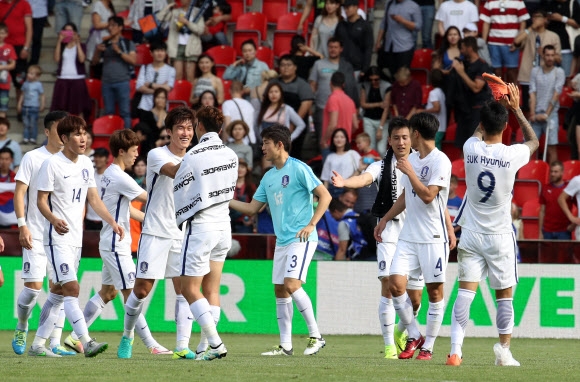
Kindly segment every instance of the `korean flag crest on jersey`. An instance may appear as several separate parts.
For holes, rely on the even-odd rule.
[[[284,175],[282,178],[281,184],[284,188],[288,186],[289,182],[289,177],[288,175]]]
[[[30,271],[30,263],[28,262],[24,262],[23,267],[23,272],[25,273],[29,273]]]
[[[69,271],[69,267],[68,264],[64,263],[63,262],[60,266],[61,273],[64,275],[67,275]]]
[[[148,263],[146,262],[141,262],[140,265],[140,270],[142,273],[146,273],[148,269]]]
[[[425,179],[429,171],[429,167],[428,166],[424,166],[421,170],[420,174],[420,178],[423,179]]]
[[[89,181],[89,172],[86,168],[82,170],[82,173],[83,179],[86,183],[87,182]]]

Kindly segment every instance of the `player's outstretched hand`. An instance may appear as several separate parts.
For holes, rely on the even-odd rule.
[[[116,224],[112,227],[114,232],[118,235],[119,235],[119,241],[122,241],[124,237],[125,233],[123,228],[120,226]]]
[[[517,110],[520,106],[520,93],[518,88],[516,84],[510,83],[507,84],[508,89],[509,97],[504,95],[502,99],[502,104],[508,108],[512,110]]]
[[[298,232],[296,235],[297,238],[299,238],[300,242],[307,242],[310,235],[316,227],[312,224],[308,224],[308,225],[299,231]]]
[[[385,228],[386,226],[386,221],[383,220],[385,219],[381,219],[377,225],[374,230],[374,237],[377,242],[381,243],[382,241],[381,234]]]
[[[25,225],[21,227],[20,226],[19,239],[20,245],[24,248],[28,250],[32,250],[32,236],[26,225]]]
[[[407,159],[408,158],[400,158],[396,163],[396,168],[400,170],[403,174],[408,175],[412,172],[414,172],[412,165],[411,165]]]
[[[333,186],[336,187],[340,188],[344,187],[344,178],[337,172],[333,170],[332,169],[332,174],[331,179]]]
[[[52,223],[55,230],[59,235],[63,235],[69,232],[69,230],[68,225],[66,221],[62,219],[57,219]]]

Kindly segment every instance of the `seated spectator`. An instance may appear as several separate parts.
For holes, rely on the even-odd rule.
[[[133,0],[130,7],[127,22],[132,29],[132,41],[137,44],[144,42],[145,38],[140,25],[139,20],[148,15],[152,15],[156,16],[161,10],[167,6],[167,0]],[[155,39],[149,39],[152,43]],[[157,38],[160,37],[158,32]]]
[[[371,233],[376,225],[376,217],[369,215],[360,215],[351,209],[348,209],[340,219],[338,226],[339,247],[334,260],[338,261],[355,260],[376,260],[376,241],[371,239],[373,234]],[[363,219],[370,220],[371,224],[363,225]],[[368,228],[366,233],[363,227]]]
[[[91,30],[86,44],[87,50],[87,59],[91,62],[94,56],[95,50],[98,45],[103,43],[110,34],[108,29],[109,19],[116,15],[114,6],[111,0],[99,0],[95,2],[91,11]],[[102,59],[92,64],[93,75],[90,77],[101,79],[103,67]],[[79,28],[81,24],[74,24]]]
[[[580,241],[580,216],[574,216],[570,207],[570,200],[575,201],[577,205],[580,205],[580,175],[574,177],[565,188],[558,198],[558,203],[560,207],[566,216],[568,220],[571,224],[571,227],[575,226],[575,235],[576,241]]]
[[[222,106],[222,110],[224,117],[224,126],[228,126],[232,120],[241,120],[247,124],[250,130],[249,134],[244,140],[245,144],[256,143],[256,138],[254,126],[255,121],[254,108],[249,101],[242,98],[243,97],[244,87],[241,81],[233,80],[230,89],[231,99],[224,102]],[[223,137],[221,138],[225,141],[229,138],[226,132],[222,130]]]
[[[0,183],[11,183],[15,182],[14,178],[16,174],[15,172],[11,170],[12,165],[14,160],[14,153],[10,148],[6,147],[2,147],[0,150]]]
[[[162,130],[165,126],[165,119],[167,115],[167,101],[168,93],[165,88],[157,88],[153,94],[153,107],[151,110],[151,112],[155,121],[155,126],[158,130]]]
[[[329,146],[330,153],[326,158],[323,165],[323,169],[320,177],[323,183],[333,197],[337,197],[342,193],[342,189],[334,187],[330,181],[334,171],[340,174],[345,178],[348,178],[353,175],[358,168],[361,157],[355,150],[351,150],[350,144],[348,140],[348,135],[345,129],[341,128],[338,128],[332,133],[330,147]]]
[[[101,147],[94,150],[93,156],[95,184],[100,188],[101,181],[104,173],[108,166],[109,150]],[[84,226],[85,230],[97,231],[101,230],[103,226],[101,217],[97,214],[91,206],[87,202],[85,218],[84,221]]]
[[[539,232],[539,238],[547,240],[571,240],[571,232],[575,226],[568,219],[566,215],[558,203],[558,199],[568,185],[568,182],[563,180],[564,167],[561,161],[555,161],[550,164],[550,171],[549,182],[543,185],[539,201],[541,206],[538,218]],[[570,212],[573,204],[571,198],[565,198],[565,202]]]
[[[227,142],[226,146],[230,148],[237,154],[239,158],[244,160],[246,164],[250,171],[252,170],[253,166],[253,152],[252,147],[245,143],[244,144],[244,139],[249,133],[249,129],[248,125],[244,122],[240,120],[235,120],[226,126],[227,133],[233,140],[233,142]]]
[[[155,41],[150,44],[150,51],[153,58],[153,62],[144,66],[140,69],[136,84],[136,91],[141,93],[141,99],[138,105],[139,117],[141,120],[150,118],[149,112],[155,107],[154,99],[154,95],[157,89],[164,89],[166,97],[169,92],[173,89],[175,83],[176,71],[173,67],[165,63],[167,56],[167,47],[165,43],[161,41]]]
[[[304,37],[300,35],[295,35],[291,41],[291,49],[288,55],[292,56],[294,61],[297,66],[297,76],[305,80],[308,80],[312,67],[317,60],[324,58],[323,54],[307,46]]]
[[[472,23],[468,23],[463,29],[463,33],[464,37],[472,37],[476,38],[477,42],[478,49],[478,53],[481,59],[485,61],[490,67],[492,63],[488,46],[485,40],[478,36],[478,29],[476,24]]]
[[[371,143],[371,139],[370,135],[364,132],[357,135],[355,139],[356,147],[357,152],[361,155],[362,159],[367,159],[362,162],[369,164],[375,161],[381,160],[381,155],[379,152],[372,148]]]
[[[131,128],[135,132],[141,143],[138,151],[141,156],[147,157],[148,152],[152,149],[156,147],[156,141],[160,134],[152,132],[148,124],[140,122]]]
[[[337,198],[332,198],[332,199],[327,210],[319,221],[316,226],[318,237],[318,244],[313,256],[313,260],[320,261],[330,261],[334,259],[338,250],[339,243],[338,234],[338,222],[347,210],[347,206]]]
[[[360,173],[364,172],[371,163],[381,160],[381,154],[370,147],[371,140],[369,134],[365,133],[361,133],[356,137],[355,141],[358,153],[361,155],[357,170]],[[354,211],[358,213],[366,213],[370,212],[376,198],[378,189],[373,183],[368,187],[363,187],[358,190],[358,197],[356,205],[354,207]]]
[[[324,152],[332,143],[331,137],[337,129],[343,129],[346,135],[346,141],[350,140],[352,134],[358,127],[357,109],[354,102],[344,93],[345,81],[345,75],[340,72],[334,72],[331,77],[331,93],[327,101],[324,109],[323,118],[321,146],[324,157]]]
[[[59,32],[57,43],[54,52],[54,59],[58,66],[56,73],[57,77],[54,87],[51,104],[50,111],[62,110],[77,116],[83,115],[85,119],[89,118],[93,106],[89,94],[85,79],[86,75],[85,66],[85,51],[76,27],[72,22],[64,25],[60,34]]]
[[[345,204],[347,208],[354,209],[355,206],[358,201],[358,190],[344,187],[342,191],[338,197],[341,202]]]
[[[238,173],[238,178],[236,184],[234,198],[236,200],[249,203],[251,201],[256,189],[256,187],[252,180],[252,175],[247,163],[244,158],[239,158]],[[245,215],[230,208],[230,215],[232,227],[232,233],[254,233],[255,231],[254,225],[256,224],[255,216],[251,216]]]
[[[274,82],[269,84],[264,92],[264,98],[259,112],[257,116],[255,125],[258,127],[257,135],[266,128],[275,124],[280,124],[287,127],[291,130],[291,141],[295,140],[305,128],[305,124],[303,120],[296,112],[293,108],[284,103],[283,89],[279,83]]]
[[[443,72],[438,69],[433,69],[431,72],[431,84],[433,88],[429,92],[427,105],[422,109],[417,110],[417,112],[425,112],[433,114],[436,116],[439,122],[439,128],[435,138],[435,145],[440,151],[442,148],[442,142],[445,136],[447,125],[447,113],[446,98],[442,89],[443,81]]]
[[[263,99],[264,92],[270,81],[278,78],[278,73],[274,70],[267,70],[262,72],[261,76],[262,80],[261,84],[255,87],[250,90],[250,102],[255,109],[256,113],[260,110]]]
[[[458,30],[462,30],[467,23],[472,23],[477,24],[479,20],[478,7],[471,2],[466,0],[453,0],[451,1],[447,1],[440,3],[440,5],[435,16],[435,20],[437,20],[437,29],[440,36],[444,35],[445,31],[451,26],[455,26]]]
[[[371,66],[364,77],[364,81],[361,85],[360,96],[360,103],[363,110],[363,127],[370,140],[370,148],[378,151],[383,156],[387,149],[387,134],[383,134],[389,107],[387,104],[388,96],[391,90],[391,84],[385,81],[380,78],[380,69],[376,66]]]
[[[11,149],[13,153],[13,162],[10,168],[16,172],[17,172],[20,162],[22,158],[22,152],[19,143],[9,138],[8,137],[8,131],[10,128],[10,121],[6,118],[0,117],[0,148],[6,147]]]
[[[14,199],[15,184],[15,178],[16,173],[10,169],[13,164],[13,153],[11,149],[7,147],[0,148],[0,228],[7,229],[11,228],[17,224],[17,220],[14,208],[13,197]]]
[[[165,146],[170,143],[169,142],[171,138],[170,134],[168,133],[168,129],[163,129],[159,135],[158,139],[155,142],[155,147],[160,147]]]
[[[394,116],[401,116],[408,119],[417,112],[417,110],[421,108],[422,100],[422,91],[421,84],[416,80],[412,78],[409,68],[405,67],[401,67],[395,74],[395,82],[388,97],[388,104],[392,106]]]
[[[83,154],[84,155],[90,158],[94,166],[94,154],[95,150],[92,147],[92,146],[94,139],[94,135],[92,131],[93,130],[87,130],[86,133],[86,139],[85,150]]]
[[[324,57],[328,57],[327,44],[329,38],[333,37],[337,26],[342,17],[340,13],[341,5],[341,0],[325,0],[321,15],[317,16],[312,27],[310,46],[314,51],[318,51]]]
[[[459,212],[463,199],[456,194],[456,192],[458,185],[458,178],[456,175],[452,174],[450,178],[449,195],[448,194],[447,208],[452,222],[454,222]],[[457,238],[460,236],[461,227],[457,225],[454,225],[454,230]]]
[[[197,103],[193,104],[192,107],[193,110],[197,110],[202,107],[206,106],[215,107],[219,107],[219,104],[216,95],[213,91],[209,90],[205,90],[200,96]]]
[[[250,90],[254,87],[260,85],[262,72],[269,69],[268,65],[256,58],[256,45],[252,38],[243,42],[241,47],[243,58],[236,61],[225,70],[223,77],[226,80],[235,80],[240,81],[243,85],[242,97],[249,98]]]
[[[195,79],[193,82],[193,88],[190,103],[194,104],[198,103],[201,94],[206,91],[213,91],[217,98],[218,104],[222,104],[224,101],[224,89],[222,80],[216,75],[215,62],[213,58],[206,54],[202,54],[199,58],[195,73]]]
[[[213,8],[211,17],[205,21],[205,27],[204,32],[201,37],[202,42],[207,45],[206,49],[216,45],[229,45],[228,40],[226,35],[227,31],[227,23],[231,18],[231,6],[226,2],[225,1],[216,4]]]
[[[146,175],[147,165],[146,156],[140,155],[135,161],[132,170],[132,176],[136,183],[145,190],[147,189],[146,184]]]

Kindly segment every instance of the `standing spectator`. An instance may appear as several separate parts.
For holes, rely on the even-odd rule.
[[[541,205],[539,215],[539,238],[547,240],[571,240],[571,229],[573,226],[568,220],[566,215],[558,203],[558,199],[569,183],[563,180],[564,165],[559,161],[555,161],[550,163],[550,180],[547,184],[543,185],[539,201]],[[565,203],[570,211],[573,204],[571,198],[566,198]]]
[[[256,58],[256,46],[252,38],[243,42],[241,46],[242,50],[242,58],[236,61],[225,70],[223,77],[224,80],[239,80],[243,85],[243,96],[249,96],[251,88],[260,85],[262,72],[269,69],[267,64]]]
[[[108,166],[108,160],[110,153],[108,149],[101,147],[94,149],[93,159],[94,167],[95,184],[100,186],[103,175]],[[101,217],[97,214],[91,206],[87,202],[86,212],[84,220],[84,230],[99,231],[102,229],[103,225]]]
[[[462,31],[465,25],[470,22],[477,24],[479,20],[478,9],[472,2],[465,0],[453,0],[442,2],[439,7],[435,16],[435,18],[438,22],[437,27],[439,35],[443,36],[446,30],[451,26],[455,26],[458,30]]]
[[[13,46],[5,42],[8,35],[8,28],[6,24],[0,22],[0,117],[5,118],[8,110],[9,102],[9,95],[11,79],[11,74],[16,65],[17,55]],[[0,1],[0,6],[3,4]]]
[[[305,127],[304,121],[296,112],[293,108],[285,103],[282,86],[278,83],[274,82],[269,84],[264,92],[264,99],[257,117],[255,125],[258,129],[258,134],[268,127],[275,125],[283,125],[290,129],[291,133],[291,142],[299,137]]]
[[[18,167],[22,158],[22,152],[19,143],[8,138],[7,134],[10,127],[10,123],[8,119],[4,117],[0,117],[0,148],[6,147],[11,149],[13,153],[14,160],[11,169],[17,172]]]
[[[248,164],[244,158],[240,157],[238,159],[238,177],[236,182],[234,199],[239,201],[248,203],[251,201],[256,190],[256,187],[252,180],[252,175]],[[237,211],[233,209],[230,209],[230,215],[232,227],[232,233],[255,233],[254,226],[256,222],[256,215],[249,216]]]
[[[254,125],[255,121],[254,112],[254,108],[251,103],[242,98],[244,87],[241,81],[233,80],[230,89],[231,99],[224,102],[222,109],[224,116],[224,125],[228,126],[232,120],[241,120],[247,124],[249,128],[249,133],[244,140],[245,144],[256,143],[256,137]],[[227,132],[224,136],[224,140],[228,139]]]
[[[245,161],[248,168],[251,171],[253,167],[253,152],[252,148],[248,144],[244,143],[244,139],[248,136],[250,130],[247,124],[240,120],[235,120],[226,126],[226,130],[227,134],[234,140],[231,142],[227,142],[226,145],[235,152],[240,159]]]
[[[306,81],[297,75],[298,70],[298,66],[295,60],[296,56],[288,55],[284,55],[279,59],[280,72],[280,76],[272,82],[277,82],[281,87],[283,92],[284,102],[294,110],[295,110],[306,126],[308,120],[308,116],[314,100],[315,96],[312,89]],[[292,141],[290,155],[301,160],[302,145],[308,130],[304,129],[301,134]]]
[[[55,24],[55,32],[58,34],[65,24],[72,23],[77,26],[81,26],[83,15],[83,0],[55,0],[54,6]],[[49,4],[48,6],[50,12],[51,10],[50,4],[51,0],[49,0]]]
[[[373,51],[373,32],[371,24],[362,18],[358,13],[358,0],[345,0],[344,5],[344,9],[346,13],[347,19],[339,22],[335,31],[335,36],[343,42],[345,48],[342,53],[343,57],[353,66],[356,78],[367,71],[371,64],[371,58]]]
[[[506,82],[515,83],[519,64],[519,53],[514,44],[514,40],[518,34],[525,30],[526,23],[530,18],[523,0],[513,0],[503,1],[493,0],[485,3],[479,18],[483,21],[482,38],[488,43],[491,59],[491,65],[496,76],[502,77],[503,72],[503,68],[507,68]]]
[[[325,7],[325,2],[321,1],[309,0],[304,1],[304,7],[302,11],[302,16],[296,31],[300,34],[303,33],[303,28],[304,24],[309,18],[311,12],[314,11],[315,13],[315,19],[320,15]]]
[[[63,26],[63,30],[59,33],[57,43],[54,52],[54,59],[57,64],[57,79],[54,87],[50,111],[66,111],[73,115],[79,115],[84,114],[85,119],[89,117],[92,107],[92,102],[89,96],[88,90],[85,79],[85,52],[75,25],[76,24],[68,23]]]
[[[261,76],[262,80],[261,84],[255,87],[250,90],[250,102],[254,108],[257,113],[259,111],[263,100],[264,90],[272,80],[276,79],[279,75],[277,71],[273,70],[267,70],[262,72]]]
[[[321,53],[324,57],[328,57],[327,43],[329,38],[333,37],[337,26],[342,17],[340,14],[341,4],[341,0],[326,0],[324,3],[324,7],[320,15],[316,17],[312,30],[310,45],[312,49]]]
[[[297,75],[307,81],[311,70],[316,61],[325,57],[326,56],[306,45],[304,37],[297,34],[291,39],[291,46],[290,55],[293,56],[295,64],[298,66]]]
[[[139,23],[139,20],[144,17],[151,14],[156,17],[161,10],[167,6],[167,0],[134,0],[131,4],[127,20],[129,22],[132,29],[132,39],[134,43],[138,44],[143,42],[144,36]]]
[[[93,58],[93,64],[97,63],[102,55],[103,61],[102,90],[105,109],[105,115],[111,115],[115,114],[115,106],[119,105],[119,112],[125,123],[125,128],[131,128],[130,101],[130,88],[129,83],[131,79],[131,74],[136,61],[135,47],[133,42],[122,37],[121,34],[123,27],[123,18],[116,16],[109,18],[109,24],[108,29],[111,37],[104,43],[99,44],[96,49]]]
[[[231,7],[227,2],[223,1],[220,4],[219,2],[213,7],[212,16],[205,21],[205,28],[204,33],[201,37],[202,41],[210,47],[217,45],[229,45],[228,40],[226,35],[227,31],[227,21],[231,20]]]
[[[39,113],[44,111],[45,105],[45,98],[44,89],[40,81],[40,77],[42,73],[41,68],[37,65],[32,65],[28,67],[27,78],[22,87],[22,91],[17,103],[17,113],[22,114],[24,127],[23,136],[23,143],[26,144],[36,144],[36,139],[38,134],[37,130]]]
[[[157,89],[165,89],[165,97],[173,89],[176,75],[176,69],[165,63],[167,56],[167,47],[165,43],[161,41],[153,41],[150,45],[150,51],[153,58],[153,62],[145,66],[140,69],[136,84],[136,91],[142,94],[138,107],[140,113],[139,117],[143,120],[143,112],[149,112],[155,107],[154,96]]]
[[[491,65],[491,59],[489,50],[486,41],[482,38],[478,36],[478,27],[473,23],[468,23],[463,29],[463,33],[464,37],[472,37],[476,38],[478,47],[478,53],[481,59],[485,61],[489,65]]]
[[[411,0],[394,0],[388,5],[381,23],[376,43],[376,50],[380,50],[383,43],[384,43],[382,55],[391,77],[403,66],[410,68],[415,49],[415,32],[420,31],[423,23],[421,10],[418,4]]]
[[[560,207],[571,224],[575,225],[575,236],[577,241],[580,241],[580,216],[574,216],[570,207],[571,201],[572,198],[576,198],[576,204],[580,206],[580,175],[574,177],[565,188],[558,198],[558,203]]]
[[[194,81],[196,63],[202,52],[202,44],[200,36],[203,34],[205,27],[204,20],[201,14],[201,10],[195,6],[191,6],[191,1],[195,2],[198,0],[181,0],[181,8],[177,8],[176,4],[172,3],[165,7],[159,14],[159,19],[169,23],[169,32],[167,40],[168,54],[176,71],[176,80],[186,79],[190,82]]]
[[[422,91],[421,84],[417,80],[412,78],[410,71],[407,67],[401,67],[395,74],[395,81],[388,96],[388,105],[392,105],[394,116],[400,116],[408,120],[422,106]]]
[[[564,70],[566,77],[574,75],[571,71],[573,56],[572,50],[574,42],[570,40],[570,35],[577,36],[579,32],[580,24],[580,5],[577,1],[571,0],[554,0],[546,3],[544,8],[548,15],[548,24],[547,29],[555,33],[559,36],[561,49],[560,53],[561,59],[561,66]],[[574,32],[568,32],[570,28]]]
[[[215,107],[219,107],[219,102],[218,104],[217,98],[214,92],[210,90],[205,90],[200,96],[197,103],[192,105],[192,109],[196,111],[205,106]]]
[[[422,47],[428,49],[433,49],[434,46],[432,40],[434,18],[435,16],[435,0],[417,0],[416,2],[420,7],[422,19],[421,35]]]
[[[370,148],[378,151],[381,156],[385,154],[387,149],[387,134],[384,134],[384,130],[386,118],[388,111],[387,101],[391,90],[391,84],[385,81],[380,78],[380,69],[376,66],[371,66],[364,77],[365,81],[361,85],[360,98],[360,102],[363,113],[363,124],[364,132],[369,135],[370,143]]]
[[[342,194],[343,190],[332,185],[331,180],[334,171],[348,178],[354,174],[358,167],[361,157],[356,150],[351,150],[349,139],[346,131],[341,128],[337,128],[332,134],[330,138],[329,154],[325,159],[322,172],[320,178],[325,186],[333,197],[337,197]],[[353,208],[354,204],[348,208]]]
[[[462,85],[457,88],[462,88],[464,91],[456,96],[463,100],[461,107],[455,108],[455,116],[457,123],[457,129],[455,146],[462,148],[466,140],[472,136],[480,121],[480,113],[481,109],[486,102],[490,100],[491,93],[489,88],[482,77],[483,73],[491,71],[489,67],[479,56],[478,53],[477,40],[473,37],[466,37],[463,41],[461,47],[461,51],[465,58],[465,63],[455,59],[452,66],[456,71],[458,83]]]
[[[559,120],[558,121],[559,100],[565,81],[565,74],[563,68],[555,66],[555,49],[552,45],[547,45],[542,48],[543,65],[533,68],[530,77],[529,98],[530,96],[530,111],[529,120],[538,139],[544,134],[548,144],[547,158],[548,164],[557,160],[557,152]]]
[[[222,80],[216,75],[215,62],[213,58],[206,54],[202,54],[199,58],[195,73],[195,79],[193,83],[193,88],[190,103],[193,104],[197,103],[199,97],[203,92],[208,90],[213,91],[217,98],[219,104],[224,103],[224,89]]]
[[[32,48],[31,46],[29,65],[36,65],[39,63],[40,53],[42,46],[43,33],[45,25],[48,20],[47,0],[28,0],[32,10],[32,28],[33,32],[32,41]]]
[[[332,143],[331,137],[335,136],[334,132],[338,129],[342,129],[346,135],[347,142],[351,140],[352,134],[358,127],[357,109],[354,103],[344,92],[345,80],[344,74],[340,72],[334,72],[331,78],[331,93],[325,106],[323,116],[322,137],[320,146],[323,151],[327,150]]]
[[[87,45],[87,58],[91,63],[96,47],[100,44],[110,35],[108,28],[110,18],[116,14],[115,11],[114,6],[111,0],[99,0],[94,3],[91,13],[91,27],[86,45]],[[92,68],[93,72],[93,77],[100,79],[102,76],[103,64],[101,59],[98,63],[93,64]],[[81,24],[74,24],[80,28]]]
[[[461,33],[458,28],[454,26],[450,26],[445,32],[443,36],[441,46],[434,52],[432,65],[434,69],[440,69],[445,76],[449,75],[452,69],[453,60],[457,59],[464,60],[460,50]]]
[[[438,149],[441,150],[442,141],[443,141],[447,127],[447,115],[446,98],[442,89],[443,81],[443,75],[442,71],[438,69],[434,69],[431,73],[431,84],[433,89],[429,91],[427,106],[423,109],[418,110],[418,112],[425,112],[433,114],[436,116],[439,122],[439,129],[435,137],[435,144]]]
[[[560,53],[561,50],[560,39],[557,34],[546,29],[547,19],[547,12],[541,9],[537,9],[531,14],[532,18],[532,25],[518,34],[514,41],[515,47],[523,47],[522,57],[517,79],[522,88],[523,111],[527,110],[529,103],[529,87],[532,68],[542,64],[541,49],[547,45],[551,45],[555,47],[556,55],[556,63],[561,62]]]

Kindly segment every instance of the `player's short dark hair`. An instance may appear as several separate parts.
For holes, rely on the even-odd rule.
[[[219,133],[224,122],[224,117],[222,112],[218,108],[209,106],[201,106],[197,111],[196,115],[198,123],[201,123],[206,131],[207,132],[212,132]]]
[[[340,46],[343,47],[343,43],[341,39],[338,38],[333,36],[334,37],[329,38],[327,42],[327,46],[331,43],[339,43]]]
[[[161,50],[165,51],[167,50],[167,46],[165,42],[163,41],[157,40],[153,40],[150,44],[150,51],[153,52],[157,50]]]
[[[431,85],[435,88],[441,88],[443,84],[444,77],[443,72],[439,69],[433,69],[431,72]]]
[[[328,208],[329,211],[333,212],[335,211],[342,212],[346,211],[348,207],[339,199],[335,197],[334,196],[331,201]]]
[[[345,75],[341,72],[336,71],[332,74],[330,82],[333,87],[343,88],[346,81]]]
[[[118,156],[121,149],[127,152],[131,147],[140,145],[140,140],[135,132],[129,129],[124,129],[115,131],[111,136],[109,141],[109,145],[111,152],[114,157]],[[95,153],[96,156],[96,150]]]
[[[564,167],[563,162],[562,162],[559,160],[555,160],[550,163],[550,168],[553,167],[558,166],[562,169],[564,169]]]
[[[545,18],[547,18],[548,14],[546,10],[542,8],[537,8],[532,12],[530,16],[539,15],[540,15]]]
[[[490,101],[485,103],[481,110],[480,115],[480,120],[483,131],[491,135],[497,135],[503,132],[507,125],[509,115],[507,109],[500,103],[496,101]]]
[[[342,132],[345,136],[346,137],[346,141],[344,149],[345,152],[350,150],[351,148],[350,142],[349,140],[349,136],[347,132],[344,128],[338,128],[333,131],[333,132],[330,139],[330,143],[329,148],[331,152],[336,152],[336,147],[334,143],[334,138],[338,132]]]
[[[249,44],[250,45],[251,45],[255,48],[253,49],[257,49],[257,47],[255,41],[252,39],[248,39],[244,41],[243,41],[241,45],[242,50],[244,46]]]
[[[110,153],[109,150],[103,147],[101,147],[94,149],[93,156],[94,157],[104,157],[108,158]]]
[[[304,44],[306,44],[306,41],[304,37],[298,34],[296,34],[292,37],[291,42],[291,49],[290,54],[292,55],[296,53],[299,49],[299,45]]]
[[[554,45],[549,44],[545,46],[544,46],[542,50],[542,53],[545,53],[547,49],[548,50],[552,50],[555,51],[556,49]]]
[[[5,146],[0,149],[0,154],[5,153],[9,153],[10,156],[13,160],[14,158],[14,154],[13,150],[12,150],[8,147]]]
[[[72,115],[68,115],[59,122],[57,129],[59,137],[65,136],[69,138],[72,133],[80,132],[82,130],[87,131],[87,125],[85,121],[80,117]]]
[[[119,16],[117,16],[116,15],[108,18],[108,22],[112,22],[118,26],[122,27],[123,25],[124,27],[124,18]]]
[[[402,128],[409,128],[409,122],[406,118],[399,116],[394,116],[389,123],[388,128],[388,134],[389,138],[391,136],[393,131]]]
[[[65,111],[60,111],[56,110],[58,111],[52,111],[47,114],[44,118],[44,128],[50,130],[55,123],[57,123],[67,116],[69,115],[69,113]]]
[[[262,131],[260,135],[263,139],[267,139],[272,140],[276,146],[278,142],[282,142],[285,151],[290,153],[291,141],[291,137],[290,130],[285,126],[278,123],[273,124],[273,125],[266,128]]]
[[[193,124],[195,121],[195,115],[194,111],[187,107],[182,106],[174,109],[170,111],[167,115],[165,119],[165,124],[166,128],[172,131],[175,126],[179,124],[189,120]]]
[[[477,40],[475,37],[471,36],[467,37],[465,37],[462,41],[461,39],[461,44],[465,47],[470,47],[474,52],[478,52],[478,49]]]
[[[426,140],[434,140],[437,132],[439,128],[439,122],[437,118],[432,114],[423,112],[413,115],[409,121],[409,125],[410,129],[418,131],[421,136]]]
[[[4,117],[0,117],[0,125],[4,125],[7,126],[8,129],[10,129],[10,122],[8,118]]]

